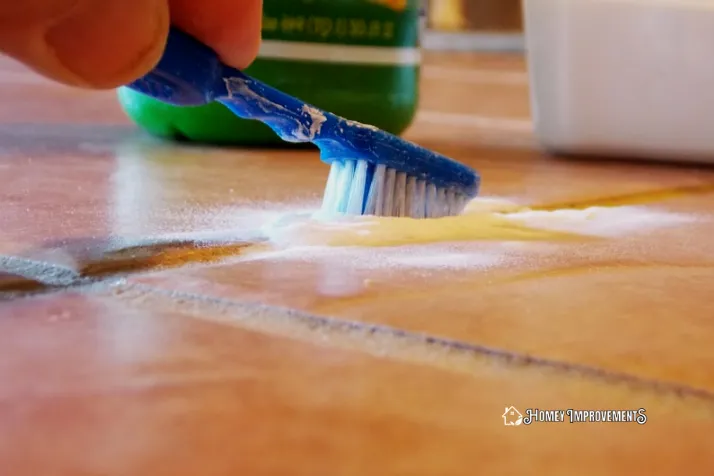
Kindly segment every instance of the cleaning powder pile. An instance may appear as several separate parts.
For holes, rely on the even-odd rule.
[[[319,263],[327,269],[344,266],[354,269],[381,269],[385,270],[420,269],[426,272],[448,269],[486,270],[490,268],[508,266],[511,262],[548,256],[563,243],[583,243],[589,240],[604,240],[619,236],[648,233],[658,229],[692,222],[696,217],[642,206],[594,207],[582,209],[537,210],[506,199],[481,197],[472,201],[460,216],[427,220],[365,216],[326,217],[315,211],[314,204],[300,204],[282,207],[253,205],[230,207],[214,213],[191,218],[191,233],[163,233],[160,238],[234,242],[238,240],[257,241],[256,245],[243,251],[237,259],[241,261],[266,260]],[[187,217],[183,214],[180,222],[185,224]]]
[[[317,213],[307,212],[283,215],[262,229],[277,246],[333,246],[384,247],[433,243],[444,243],[486,241],[550,241],[599,239],[650,230],[692,221],[692,217],[641,207],[594,207],[582,210],[538,211],[509,201],[489,198],[480,198],[472,201],[462,215],[430,220],[360,216],[324,217]]]

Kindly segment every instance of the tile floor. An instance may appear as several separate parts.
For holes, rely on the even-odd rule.
[[[483,196],[513,200],[543,212],[640,206],[640,215],[608,215],[597,239],[559,240],[550,235],[526,240],[512,230],[483,241],[374,248],[298,247],[276,250],[266,239],[260,225],[289,209],[318,204],[327,171],[312,151],[243,151],[163,144],[140,134],[125,120],[111,93],[83,94],[38,80],[12,63],[0,63],[0,132],[0,383],[0,474],[25,475],[335,475],[609,474],[698,472],[714,463],[708,437],[714,423],[714,331],[708,301],[714,278],[710,201],[714,188],[714,170],[614,162],[578,162],[545,157],[532,144],[522,61],[507,57],[456,56],[427,58],[420,115],[408,136],[478,168],[484,179]],[[518,428],[503,426],[502,412],[511,404],[519,409],[646,409],[648,423],[536,423]],[[654,209],[654,220],[693,216],[674,225],[648,228],[636,221]],[[456,94],[464,87],[474,95]]]

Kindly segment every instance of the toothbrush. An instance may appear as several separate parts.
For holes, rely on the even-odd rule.
[[[264,122],[286,142],[312,142],[319,148],[321,160],[331,166],[323,198],[322,211],[327,214],[372,215],[390,217],[435,218],[460,214],[470,200],[477,196],[481,178],[475,170],[441,155],[371,126],[352,121],[314,107],[275,89],[221,62],[214,51],[187,34],[172,27],[163,56],[153,70],[127,87],[163,102],[178,106],[199,106],[215,101],[223,104],[239,117]]]

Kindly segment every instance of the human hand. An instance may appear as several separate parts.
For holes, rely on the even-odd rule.
[[[245,68],[255,59],[260,43],[262,0],[0,0],[0,52],[15,58],[44,76],[65,84],[95,89],[110,89],[129,83],[148,72],[160,60],[171,23],[213,48],[225,62],[237,68]]]

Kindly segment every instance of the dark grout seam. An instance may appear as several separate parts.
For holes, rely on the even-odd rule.
[[[14,274],[22,279],[11,280],[12,286],[4,287],[0,284],[0,302],[10,299],[22,299],[71,291],[100,295],[109,295],[135,306],[155,305],[161,309],[173,308],[176,312],[207,320],[233,324],[246,328],[323,344],[329,339],[329,344],[382,356],[388,355],[453,370],[473,372],[476,357],[489,358],[510,366],[534,366],[561,374],[567,373],[612,384],[623,384],[664,394],[699,399],[714,403],[714,393],[705,389],[639,377],[630,374],[614,372],[595,367],[547,359],[391,327],[310,314],[302,311],[254,302],[245,302],[176,291],[165,290],[137,283],[127,283],[124,275],[119,274],[100,277],[84,277],[70,269],[50,263],[9,256],[0,256],[0,270]]]
[[[309,314],[303,311],[258,303],[237,301],[157,288],[137,283],[117,282],[94,290],[99,294],[108,294],[132,306],[145,307],[149,306],[219,323],[236,325],[249,330],[281,335],[291,339],[296,339],[368,353],[380,357],[386,356],[443,368],[447,370],[474,374],[478,365],[483,365],[483,361],[521,367],[535,367],[560,374],[571,374],[579,377],[680,398],[691,398],[714,404],[714,393],[705,389],[664,381],[639,377],[631,374],[609,371],[601,368],[538,357],[390,327]]]
[[[27,281],[37,283],[38,287],[61,287],[74,284],[81,278],[78,273],[68,268],[53,264],[35,260],[13,256],[0,255],[0,271],[23,278]],[[0,290],[13,290],[12,286],[0,286]]]
[[[176,291],[164,290],[137,283],[127,283],[125,277],[142,273],[130,272],[89,277],[59,265],[23,258],[0,255],[0,272],[10,273],[18,278],[0,280],[0,302],[71,291],[101,295],[110,295],[130,304],[139,306],[154,305],[161,309],[173,308],[176,312],[207,320],[240,325],[241,327],[322,344],[329,340],[329,344],[381,356],[388,355],[433,366],[473,373],[477,358],[488,358],[510,366],[533,366],[562,374],[567,373],[612,384],[622,384],[659,393],[714,402],[714,392],[681,384],[644,378],[585,365],[547,359],[391,327],[310,314],[302,311],[254,302],[245,302]]]
[[[68,268],[46,262],[13,256],[0,255],[0,274],[3,278],[0,282],[0,302],[18,299],[55,292],[59,290],[69,289],[86,284],[88,279],[82,277],[76,272]]]
[[[155,239],[123,242],[117,239],[104,241],[78,240],[64,242],[39,251],[46,252],[58,252],[65,259],[69,258],[75,269],[57,263],[24,257],[0,255],[0,301],[2,301],[51,292],[59,288],[68,289],[92,283],[178,267],[197,266],[240,255],[247,249],[264,241],[262,237],[252,236],[248,239],[226,241],[218,235],[201,240]]]

